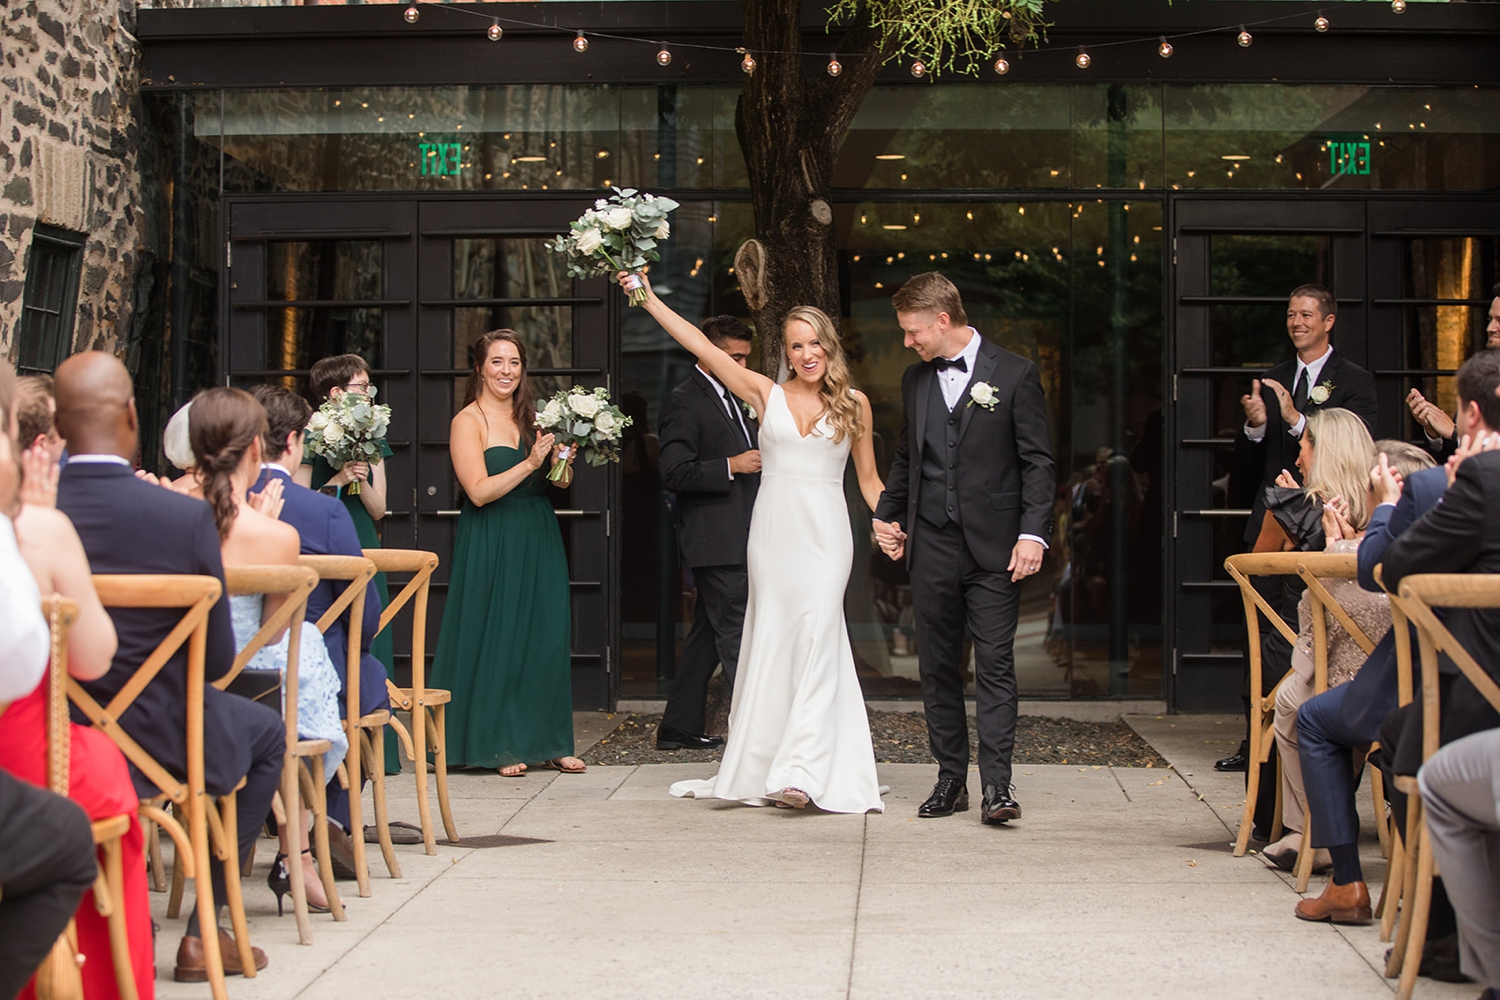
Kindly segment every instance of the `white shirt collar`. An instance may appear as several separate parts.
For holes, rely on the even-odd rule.
[[[67,460],[69,464],[75,463],[84,464],[117,464],[131,469],[133,464],[118,455],[108,454],[70,454]]]
[[[961,358],[966,362],[966,371],[958,372],[951,368],[944,370],[943,374],[962,375],[966,380],[973,373],[981,339],[976,329],[971,326],[967,328],[972,336],[962,350],[949,361]]]
[[[293,471],[281,464],[272,462],[263,462],[260,466],[261,471],[270,470],[279,471],[289,476],[293,475]]]
[[[696,370],[700,372],[720,393],[721,397],[725,389],[724,384],[711,373],[703,368],[701,364],[695,366]]]
[[[1300,379],[1303,369],[1307,370],[1309,390],[1315,383],[1333,352],[1333,346],[1329,344],[1323,355],[1310,363],[1303,363],[1299,357],[1293,384],[1295,388],[1296,379]]]

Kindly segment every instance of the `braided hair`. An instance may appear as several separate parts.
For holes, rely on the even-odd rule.
[[[266,433],[267,423],[264,408],[248,393],[237,388],[217,387],[202,391],[193,398],[189,418],[189,435],[204,498],[210,504],[221,541],[226,538],[239,511],[230,477],[241,463],[248,448]]]

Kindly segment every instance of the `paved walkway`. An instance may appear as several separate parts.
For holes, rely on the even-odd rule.
[[[919,822],[913,814],[935,777],[931,765],[881,766],[890,790],[883,815],[839,816],[672,800],[665,788],[680,777],[702,776],[694,765],[594,768],[580,777],[538,772],[517,780],[469,773],[453,777],[453,807],[465,842],[427,858],[420,846],[398,848],[404,878],[388,879],[372,845],[373,898],[359,899],[352,883],[342,883],[350,920],[314,917],[315,945],[299,947],[291,915],[279,920],[263,877],[274,847],[265,841],[246,891],[253,940],[270,954],[272,964],[254,980],[229,980],[235,998],[510,997],[542,998],[783,997],[812,998],[1017,997],[1375,998],[1389,996],[1374,928],[1339,929],[1295,921],[1290,879],[1228,849],[1242,794],[1239,776],[1216,775],[1208,764],[1238,740],[1238,721],[1213,717],[1135,717],[1131,721],[1175,766],[1170,770],[1019,766],[1015,784],[1027,815],[1011,829],[984,828],[975,813]],[[162,930],[158,943],[159,997],[206,998],[208,989],[169,981],[181,923],[164,919],[165,896],[152,896]],[[1478,988],[1422,982],[1419,997],[1471,1000]],[[394,786],[394,818],[416,820],[408,774]],[[1385,873],[1372,840],[1367,852],[1372,883]]]

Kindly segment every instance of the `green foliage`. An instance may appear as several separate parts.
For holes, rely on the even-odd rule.
[[[853,22],[865,16],[880,35],[880,51],[886,54],[886,60],[920,60],[933,78],[946,71],[977,75],[979,67],[995,57],[1007,44],[1020,45],[1036,41],[1047,25],[1042,19],[1043,0],[836,0],[828,7],[830,26],[839,21]]]

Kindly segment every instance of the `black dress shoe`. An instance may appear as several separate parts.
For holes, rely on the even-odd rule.
[[[656,745],[657,750],[698,749],[713,749],[724,745],[724,740],[719,737],[692,733],[672,727],[661,726],[658,730]]]
[[[1214,770],[1222,772],[1246,772],[1248,767],[1248,756],[1240,751],[1214,762]]]
[[[982,822],[989,824],[1002,824],[1021,818],[1021,806],[1009,795],[1009,789],[1003,789],[999,786],[984,787],[981,817]]]
[[[929,798],[920,805],[917,814],[919,818],[933,818],[946,816],[968,810],[969,800],[966,785],[958,778],[945,776],[939,778]]]

